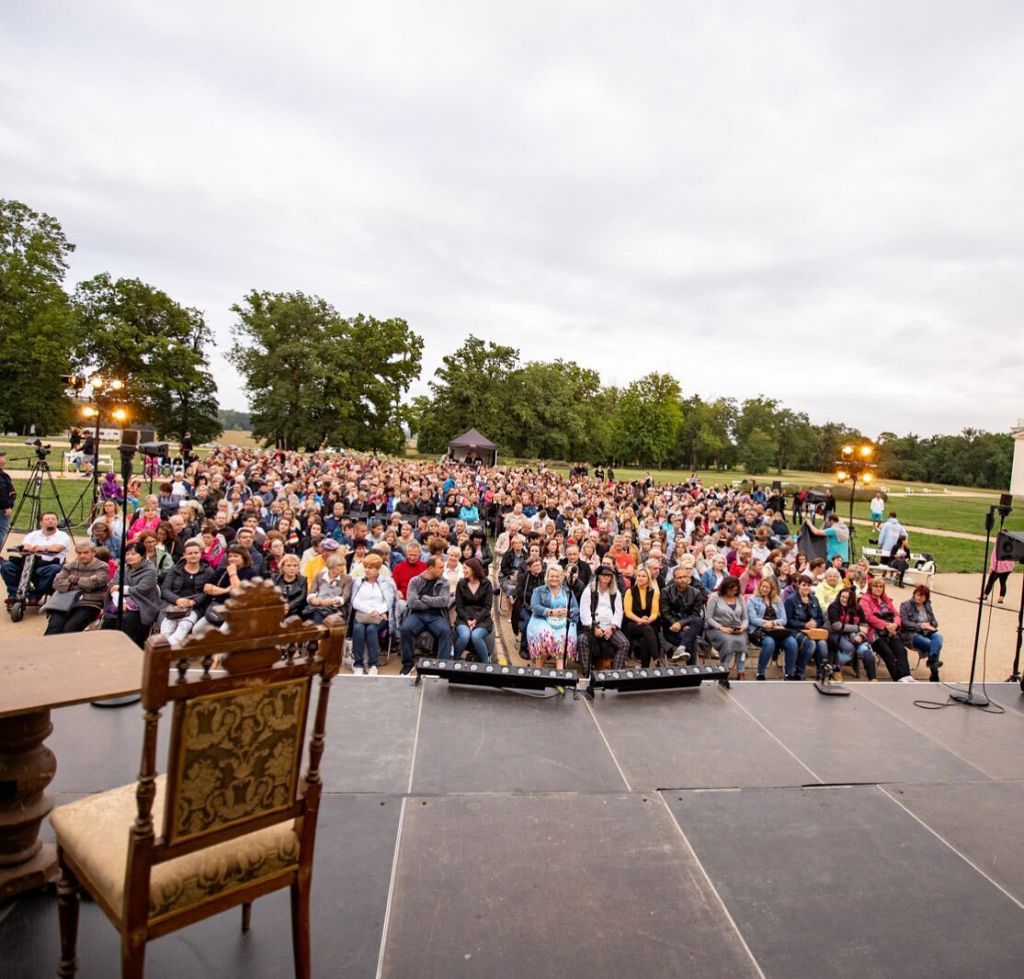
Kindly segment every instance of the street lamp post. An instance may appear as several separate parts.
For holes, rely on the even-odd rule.
[[[842,458],[836,462],[836,479],[841,484],[849,483],[850,489],[849,524],[850,544],[850,562],[854,557],[854,512],[855,492],[858,481],[868,486],[875,480],[876,465],[874,461],[875,448],[872,443],[865,441],[856,448],[852,445],[844,445],[841,452]]]

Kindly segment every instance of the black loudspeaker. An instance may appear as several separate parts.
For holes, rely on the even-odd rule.
[[[996,541],[995,550],[997,560],[1004,561],[1024,562],[1024,533],[1013,533],[1004,531],[999,533]]]
[[[163,442],[147,441],[139,444],[138,449],[145,455],[152,457],[158,457],[162,458],[168,455],[168,442]]]
[[[128,445],[137,446],[143,443],[147,443],[156,441],[156,430],[149,428],[124,428],[122,435],[122,443]]]
[[[773,480],[772,485],[772,489],[775,491],[781,491],[782,487],[782,484],[780,480]]]

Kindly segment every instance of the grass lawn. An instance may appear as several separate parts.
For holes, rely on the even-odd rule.
[[[908,496],[901,494],[891,494],[887,503],[886,512],[895,511],[901,523],[907,526],[916,526],[985,535],[985,518],[989,505],[987,500],[971,498],[943,496]],[[1024,498],[1017,497],[1015,501],[1015,509],[1006,521],[1005,530],[1024,531]],[[857,518],[870,519],[870,511],[868,502],[855,502],[854,513]],[[839,513],[844,516],[848,515],[848,501],[844,502],[840,493]],[[995,524],[998,530],[998,513]]]
[[[983,541],[971,541],[919,533],[915,533],[909,536],[913,553],[928,553],[934,558],[937,572],[981,572],[985,546]],[[856,537],[856,556],[860,557],[861,547],[867,546],[867,528],[858,527]]]

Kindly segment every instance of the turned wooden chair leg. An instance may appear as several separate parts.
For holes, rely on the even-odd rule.
[[[310,934],[310,879],[300,871],[298,879],[291,887],[291,910],[293,937],[293,949],[296,979],[309,979],[311,971]]]
[[[251,925],[252,902],[246,902],[242,904],[242,932],[247,933],[250,931]]]
[[[122,979],[143,979],[146,944],[144,935],[141,940],[130,936],[122,936]]]
[[[65,863],[62,852],[58,851],[61,874],[58,883],[58,908],[61,954],[57,976],[67,978],[75,975],[78,967],[76,949],[80,902],[79,895],[79,881]]]

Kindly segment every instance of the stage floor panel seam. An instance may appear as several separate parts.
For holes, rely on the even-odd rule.
[[[711,877],[672,811],[663,795],[658,793],[660,801],[683,843],[703,877],[710,891],[719,905],[728,923],[736,934],[741,946],[747,954],[760,979],[767,979],[765,974],[726,903],[721,896]]]
[[[984,776],[987,780],[1002,781],[998,777],[982,768],[980,764],[970,761],[954,749],[942,743],[909,719],[901,717],[880,701],[872,698],[865,697],[869,702],[878,707],[895,720],[905,725],[941,749],[955,756],[961,761]],[[966,707],[960,709],[975,709]],[[858,692],[857,696],[864,696]]]
[[[811,768],[770,729],[752,713],[729,691],[725,691],[727,698],[740,709],[787,753],[819,783],[824,782]]]
[[[1013,902],[1020,910],[1024,911],[1024,903],[993,878],[961,850],[898,799],[882,786],[878,785],[879,791],[930,833],[990,884]]]

